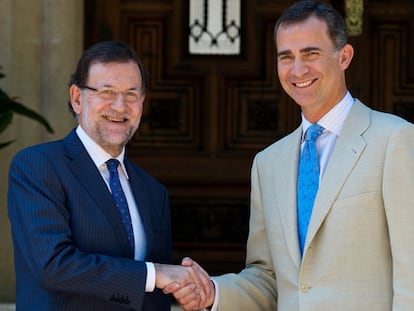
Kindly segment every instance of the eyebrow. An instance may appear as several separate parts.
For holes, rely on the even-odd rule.
[[[306,53],[308,52],[317,50],[318,51],[322,51],[322,49],[318,47],[317,47],[309,46],[311,47],[307,47],[300,50],[300,53]],[[291,50],[285,50],[277,53],[277,57],[283,56],[290,55],[292,54]]]
[[[136,90],[138,91],[142,89],[142,87],[139,87],[136,86],[132,87],[126,90],[127,91],[131,91]],[[111,84],[106,83],[102,86],[100,87],[110,88],[114,89],[115,87]]]

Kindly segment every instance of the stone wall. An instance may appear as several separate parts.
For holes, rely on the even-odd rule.
[[[72,116],[67,110],[69,78],[83,49],[83,0],[0,0],[0,63],[7,78],[0,80],[0,88],[12,96],[18,96],[20,102],[45,116],[55,130],[55,134],[49,134],[37,123],[27,118],[16,116],[11,127],[6,130],[0,137],[0,142],[16,138],[16,142],[6,148],[0,150],[0,283],[0,302],[13,302],[15,298],[15,283],[13,263],[13,254],[6,202],[7,194],[7,180],[8,168],[12,157],[18,150],[30,145],[59,138],[65,135],[75,124]],[[1,305],[0,310],[9,310],[6,305]]]

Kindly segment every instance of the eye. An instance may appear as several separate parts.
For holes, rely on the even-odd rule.
[[[286,63],[292,60],[293,58],[293,56],[291,55],[280,55],[278,58],[278,62],[282,63]]]
[[[116,96],[117,92],[115,90],[111,89],[101,89],[100,92],[99,91],[101,97],[106,98],[112,98]]]
[[[314,51],[310,51],[305,54],[305,58],[306,57],[309,59],[314,59],[319,57],[320,56],[320,52],[316,50],[312,50]]]
[[[131,101],[137,101],[139,97],[139,94],[137,92],[133,91],[127,91],[126,90],[125,95],[126,100]]]

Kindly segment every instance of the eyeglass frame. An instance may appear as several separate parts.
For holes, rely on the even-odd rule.
[[[81,89],[88,90],[95,92],[97,96],[104,100],[114,100],[118,98],[119,94],[122,94],[124,100],[130,103],[138,102],[141,96],[143,95],[136,91],[132,90],[120,91],[110,87],[103,87],[99,89],[95,88],[86,85],[82,87],[81,88]],[[111,91],[113,92],[113,95],[109,95],[111,96],[109,97],[102,96],[104,90]],[[131,96],[133,94],[137,98],[133,100],[127,99],[127,94],[129,91]]]

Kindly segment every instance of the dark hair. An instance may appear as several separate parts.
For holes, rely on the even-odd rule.
[[[304,0],[295,3],[286,10],[280,17],[276,23],[274,30],[274,38],[276,38],[277,31],[281,25],[287,25],[303,21],[311,16],[315,16],[321,20],[326,22],[328,34],[337,50],[341,49],[347,42],[348,34],[347,36],[346,24],[341,14],[330,5],[322,2],[311,0]]]
[[[142,79],[141,92],[145,93],[146,85],[146,73],[142,63],[133,49],[125,43],[113,41],[105,41],[93,45],[86,50],[84,52],[79,60],[76,70],[71,76],[69,86],[75,85],[81,88],[85,87],[89,76],[89,70],[91,66],[96,63],[112,63],[110,62],[125,63],[131,61],[135,62],[138,66],[141,74]],[[69,101],[69,109],[75,116],[75,114]]]

